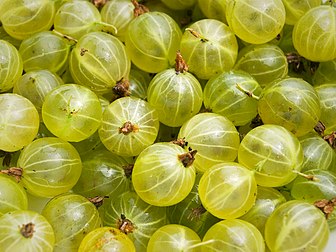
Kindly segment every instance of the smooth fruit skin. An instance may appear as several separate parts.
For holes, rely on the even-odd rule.
[[[173,65],[174,63],[176,52],[178,49],[181,36],[181,31],[177,23],[171,17],[164,13],[155,11],[145,13],[132,20],[129,25],[125,40],[126,50],[134,65],[135,65],[142,70],[151,73],[157,73]]]
[[[4,40],[0,40],[0,53],[1,57],[0,68],[0,93],[7,91],[9,91],[20,77],[22,73],[23,69],[23,63],[22,58],[17,49],[10,43]]]
[[[187,72],[177,74],[175,69],[168,69],[158,73],[149,84],[147,95],[148,102],[158,111],[159,121],[164,124],[171,127],[178,127],[198,113],[202,105],[203,95],[202,88],[198,80],[191,74]]]
[[[1,252],[14,252],[18,251],[37,252],[52,252],[55,242],[55,237],[54,232],[52,227],[45,217],[38,213],[28,210],[18,210],[9,212],[4,215],[0,218],[0,225],[1,229],[0,236],[0,248]],[[27,225],[29,224],[33,224],[32,228],[33,232],[31,236],[27,238],[22,233],[22,229],[23,225]]]
[[[203,19],[194,23],[187,28],[190,30],[185,30],[182,36],[180,47],[181,54],[189,66],[189,71],[195,75],[199,79],[207,80],[225,71],[229,70],[234,66],[238,53],[238,45],[236,37],[230,28],[225,24],[217,20],[211,19]]]
[[[208,231],[205,235],[202,242],[204,243],[202,248],[202,252],[215,252],[219,251],[232,252],[240,251],[249,252],[265,252],[265,244],[262,235],[256,227],[250,223],[242,220],[236,219],[230,220],[223,220],[213,225]]]
[[[202,241],[197,234],[191,229],[187,227],[180,225],[174,224],[170,224],[157,229],[151,237],[148,244],[147,252],[168,251],[181,252],[185,251],[192,252],[200,252],[200,246],[195,248],[188,248],[196,245]]]
[[[229,26],[237,36],[247,43],[258,44],[262,44],[270,41],[276,37],[281,31],[285,23],[285,8],[281,0],[271,0],[267,1],[253,0],[227,0],[226,11],[226,18]]]
[[[0,217],[4,214],[11,211],[20,210],[27,210],[28,208],[28,200],[26,192],[23,187],[19,184],[12,178],[11,178],[6,175],[2,175],[1,173],[0,178]]]
[[[157,206],[170,206],[178,203],[184,199],[190,192],[193,186],[195,179],[195,169],[192,165],[188,167],[184,167],[184,166],[177,156],[187,153],[181,146],[170,143],[156,143],[143,150],[137,158],[133,168],[132,179],[133,185],[135,190],[142,200],[150,204]]]
[[[201,201],[205,209],[215,216],[221,219],[233,219],[241,216],[249,211],[255,202],[256,198],[257,186],[253,173],[242,165],[234,162],[225,162],[213,166],[204,173],[200,180],[198,190]]]
[[[278,80],[273,83],[262,91],[258,104],[258,112],[264,124],[276,124],[284,127],[298,137],[304,135],[313,130],[319,120],[321,113],[321,108],[318,94],[309,83],[300,78],[289,77],[284,79]]]
[[[248,132],[241,142],[238,151],[238,162],[249,169],[253,170],[258,185],[269,187],[273,187],[282,186],[287,184],[296,178],[297,174],[301,169],[303,158],[303,152],[299,140],[291,133],[288,130],[281,126],[269,124],[265,124],[257,127]]]
[[[58,87],[51,91],[45,98],[45,100],[42,106],[42,117],[47,129],[56,136],[66,141],[73,142],[79,142],[84,140],[94,134],[101,124],[102,112],[101,104],[96,94],[88,88],[75,84],[66,84]]]
[[[81,158],[75,148],[69,143],[56,137],[43,137],[35,140],[23,149],[19,157],[17,164],[17,166],[23,169],[23,175],[21,179],[23,185],[29,193],[39,197],[43,197],[50,198],[60,194],[68,192],[77,182],[80,176],[82,168]]]
[[[130,70],[130,60],[126,52],[125,47],[122,42],[112,35],[102,32],[91,32],[82,36],[78,41],[76,45],[72,50],[69,57],[69,67],[71,75],[75,82],[89,88],[97,94],[102,94],[110,92],[111,88],[114,87],[117,82],[124,78],[127,78]]]
[[[101,221],[97,207],[86,198],[82,196],[74,194],[61,194],[51,199],[45,206],[42,211],[42,215],[46,218],[53,228],[55,235],[55,241],[54,252],[77,252],[81,242],[86,235],[88,233],[101,226]]]
[[[122,232],[118,229],[109,227],[102,227],[94,230],[85,236],[81,243],[79,247],[78,252],[93,252],[91,251],[100,252],[116,251],[121,252],[134,252],[136,251],[132,241],[127,237],[127,235]]]
[[[183,124],[178,134],[178,139],[184,138],[187,143],[188,141],[188,146],[197,151],[197,158],[195,158],[194,165],[196,169],[202,173],[211,168],[213,165],[228,161],[234,161],[237,157],[240,141],[238,132],[232,122],[224,116],[214,113],[207,112],[205,113],[200,113],[196,115]]]
[[[38,112],[34,105],[26,98],[20,95],[9,93],[0,94],[0,140],[0,150],[8,152],[12,152],[17,151],[21,149],[25,146],[31,143],[34,139],[38,131],[39,127],[39,121],[40,121]]]
[[[279,206],[272,214],[266,222],[265,231],[265,240],[267,245],[272,252],[289,251],[303,251],[307,252],[314,251],[323,251],[323,249],[326,245],[329,237],[329,229],[325,217],[320,210],[311,204],[296,200],[291,200]]]
[[[293,45],[300,55],[312,61],[321,62],[328,61],[332,60],[336,58],[336,8],[328,5],[322,5],[311,9],[302,16],[297,22],[294,27],[292,37],[293,41]]]

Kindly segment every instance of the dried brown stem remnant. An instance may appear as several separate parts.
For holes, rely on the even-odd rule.
[[[89,197],[88,200],[96,206],[96,208],[100,208],[98,207],[102,206],[103,203],[105,198],[109,198],[109,196],[97,196],[93,197]]]
[[[204,37],[198,32],[194,30],[191,28],[186,28],[185,30],[190,32],[194,37],[199,38],[200,38],[201,43],[202,42],[205,42],[210,41]]]
[[[314,128],[315,132],[316,132],[321,136],[325,135],[324,134],[325,129],[325,125],[320,121],[319,121]]]
[[[328,142],[330,146],[334,149],[336,149],[336,131],[333,131],[332,133],[323,137],[324,140]]]
[[[317,62],[313,62],[306,59],[300,55],[296,52],[291,52],[286,54],[287,61],[289,65],[289,66],[294,72],[299,73],[307,72],[308,69],[310,73],[312,75],[313,75],[318,67],[319,65],[319,63]]]
[[[0,173],[15,177],[16,181],[19,182],[20,182],[22,175],[23,171],[22,168],[14,167],[12,167],[6,170],[0,170]]]
[[[186,138],[179,138],[181,139],[177,139],[170,142],[177,145],[178,145],[183,148],[187,146],[188,146],[188,142],[184,139]]]
[[[325,216],[327,220],[333,211],[336,205],[336,198],[334,198],[330,200],[325,199],[319,200],[315,202],[314,201],[314,205],[322,211],[325,215]]]
[[[191,209],[191,213],[189,214],[188,219],[192,220],[191,221],[195,219],[198,220],[200,220],[202,214],[203,214],[207,211],[202,204],[200,206],[195,208]]]
[[[137,3],[139,2],[135,0],[132,0],[132,4],[133,4],[135,8],[134,9],[134,16],[137,17],[147,12],[149,12],[149,10],[145,5]]]
[[[123,214],[121,214],[121,218],[119,220],[118,218],[117,225],[119,230],[126,234],[132,233],[134,231],[135,227],[133,223],[132,224],[131,220],[127,219],[125,215]]]
[[[129,164],[121,167],[124,169],[125,176],[128,178],[129,178],[131,177],[134,166],[134,164]]]
[[[137,132],[139,131],[139,127],[136,125],[134,125],[130,122],[128,121],[124,123],[122,127],[119,128],[119,134],[121,134],[121,133],[125,135],[127,135],[132,132]]]
[[[35,225],[31,222],[27,224],[23,224],[20,228],[20,233],[26,238],[31,238],[33,237],[33,233],[36,231],[34,229]]]
[[[130,96],[131,93],[129,89],[130,85],[129,81],[123,78],[124,79],[122,79],[116,83],[116,84],[112,89],[113,93],[115,94],[117,99],[123,97]]]
[[[107,0],[91,0],[91,3],[95,5],[98,9],[102,8],[107,2]]]
[[[194,160],[195,160],[195,156],[197,152],[197,150],[191,150],[187,153],[183,153],[185,154],[178,155],[179,160],[181,161],[184,166],[184,167],[188,167],[193,164]]]
[[[175,60],[176,64],[175,66],[175,70],[177,74],[179,73],[183,73],[188,71],[188,66],[184,59],[183,58],[180,52],[181,51],[177,51]]]

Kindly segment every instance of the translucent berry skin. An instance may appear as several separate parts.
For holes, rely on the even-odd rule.
[[[286,24],[291,25],[295,25],[298,20],[308,11],[312,8],[316,7],[322,4],[320,0],[283,0],[283,3],[285,7],[286,11]]]
[[[54,232],[52,227],[45,217],[38,213],[28,210],[15,210],[7,213],[0,218],[1,233],[0,234],[0,246],[2,252],[24,251],[45,252],[50,252],[54,251],[53,247],[55,243],[55,237]],[[27,237],[23,235],[30,235],[29,233],[25,234],[21,233],[23,232],[22,227],[28,224],[33,224],[33,232],[31,236]]]
[[[176,52],[178,50],[181,37],[181,31],[177,23],[171,17],[164,13],[160,12],[148,12],[139,16],[130,22],[126,36],[126,41],[125,39],[127,53],[131,59],[133,64],[137,66],[141,70],[152,73],[156,73],[168,68],[174,64]]]
[[[49,198],[68,191],[75,185],[79,178],[81,173],[82,167],[80,156],[74,147],[69,143],[61,139],[54,137],[44,137],[35,140],[23,149],[19,157],[17,164],[17,166],[23,169],[23,176],[20,180],[29,193],[39,197],[44,197]]]
[[[265,231],[265,240],[267,245],[271,251],[322,251],[328,242],[329,234],[329,229],[325,217],[320,210],[311,204],[296,200],[291,200],[279,206],[272,214],[266,222]]]
[[[199,236],[202,239],[209,228],[220,220],[216,217],[215,217],[208,211],[203,207],[199,195],[198,191],[199,181],[202,176],[202,173],[197,173],[196,180],[191,192],[189,194],[184,200],[179,203],[174,205],[167,208],[167,217],[170,224],[179,224],[190,228],[196,232]]]
[[[258,111],[262,121],[266,124],[276,124],[284,127],[297,136],[302,136],[313,130],[319,120],[321,112],[319,97],[317,93],[309,83],[300,78],[287,78],[276,81],[262,91],[258,106]]]
[[[38,112],[33,104],[26,98],[20,95],[9,93],[0,94],[0,140],[0,150],[11,152],[17,151],[21,149],[25,146],[31,143],[37,134],[39,127],[39,116]]]
[[[125,156],[136,156],[155,141],[159,128],[159,124],[158,115],[155,109],[147,102],[139,98],[133,97],[123,97],[112,102],[104,111],[101,126],[98,131],[101,141],[108,150],[118,155]],[[134,126],[128,133],[120,131],[128,121]]]
[[[99,30],[99,24],[101,20],[101,16],[98,10],[91,2],[85,1],[69,1],[62,4],[55,14],[54,24],[55,30],[61,33],[73,37],[71,38],[79,39],[84,35],[91,32]]]
[[[189,30],[185,30],[181,39],[180,50],[182,55],[189,67],[189,71],[198,77],[198,78],[207,80],[216,75],[229,70],[234,66],[238,53],[238,44],[235,35],[227,25],[217,20],[211,19],[205,19],[195,22],[187,28],[197,33],[197,35]]]
[[[114,85],[123,78],[127,78],[130,70],[130,61],[122,42],[112,35],[102,32],[91,32],[82,36],[78,41],[78,42],[71,52],[69,59],[69,66],[71,75],[75,82],[89,88],[97,94],[103,94],[109,92]]]
[[[59,74],[63,72],[67,64],[69,55],[71,50],[71,47],[67,40],[61,37],[50,31],[44,31],[33,35],[30,37],[23,40],[20,46],[19,51],[23,61],[23,68],[25,72],[40,70],[49,70],[52,72]]]
[[[213,166],[204,173],[199,183],[198,191],[203,207],[213,215],[221,219],[232,219],[240,217],[248,211],[253,205],[256,199],[257,185],[253,173],[242,165],[234,162],[225,162]]]
[[[171,143],[155,143],[141,152],[134,165],[132,176],[132,180],[134,188],[138,195],[147,203],[157,206],[168,206],[176,204],[183,200],[190,192],[193,186],[196,177],[195,170],[192,164],[186,168],[179,159],[179,155],[187,153],[182,147]]]
[[[101,10],[101,17],[102,21],[112,25],[116,27],[117,31],[116,35],[120,40],[124,42],[125,40],[125,35],[126,35],[129,23],[135,18],[134,13],[135,6],[134,5],[131,1],[127,0],[121,0],[117,1],[107,1],[106,3]]]
[[[230,220],[223,220],[217,223],[211,227],[205,235],[203,239],[204,244],[201,251],[208,251],[212,252],[223,251],[232,252],[237,251],[237,248],[242,251],[251,252],[265,252],[265,245],[264,240],[262,235],[257,228],[253,225],[245,221],[237,219]]]
[[[218,0],[198,0],[198,5],[202,12],[207,18],[214,19],[221,21],[226,24],[227,24],[225,13],[226,7],[226,1]]]
[[[25,1],[19,0],[6,0],[1,2],[0,13],[0,18],[3,26],[5,30],[10,36],[19,40],[22,40],[31,36],[36,33],[49,30],[53,24],[56,7],[55,1],[45,0],[29,0]]]
[[[234,69],[239,69],[245,71],[255,78],[261,87],[264,88],[272,83],[274,80],[283,78],[287,76],[288,72],[288,65],[286,57],[283,51],[276,45],[265,43],[267,44],[255,45],[250,45],[245,47],[240,50],[238,56]]]
[[[10,43],[4,40],[0,40],[0,53],[1,57],[0,68],[0,93],[10,90],[14,85],[21,75],[23,70],[23,65],[22,58],[17,49]]]
[[[297,172],[301,170],[303,159],[303,152],[299,140],[290,132],[282,126],[267,124],[255,128],[248,132],[242,140],[238,150],[238,161],[247,168],[255,171],[255,177],[258,185],[269,187],[275,187],[287,184],[296,178]]]
[[[161,207],[150,205],[142,200],[134,191],[126,191],[118,195],[114,195],[111,199],[113,199],[104,203],[104,225],[124,230],[135,246],[137,252],[146,252],[148,242],[150,238],[157,229],[167,224],[166,209],[165,207]],[[123,229],[122,224],[123,222],[122,215],[131,222],[131,226]]]
[[[230,27],[237,36],[247,43],[258,44],[262,44],[270,41],[276,37],[281,31],[285,23],[285,8],[281,0],[262,1],[256,0],[228,0],[226,8],[226,18]]]
[[[101,126],[102,110],[100,101],[96,94],[88,88],[75,84],[66,84],[58,87],[51,91],[45,98],[42,108],[42,117],[45,124],[50,131],[56,136],[64,140],[71,142],[79,142],[88,138]]]
[[[300,55],[312,61],[321,62],[328,61],[332,60],[336,58],[336,8],[326,5],[322,5],[311,9],[302,16],[297,22],[294,27],[292,37],[293,41],[293,45]]]
[[[171,127],[179,127],[190,118],[198,113],[202,105],[203,95],[202,88],[198,80],[191,74],[187,72],[181,73],[176,73],[175,69],[167,69],[157,74],[152,80],[149,85],[147,95],[148,102],[155,108],[158,113],[160,122]]]
[[[13,92],[14,93],[21,95],[25,97],[31,101],[34,105],[39,113],[41,121],[42,119],[41,112],[43,103],[47,94],[55,88],[63,84],[64,84],[63,80],[56,74],[48,70],[37,70],[35,71],[31,71],[23,75],[18,79],[14,85]]]
[[[333,60],[324,62],[320,62],[320,63],[312,79],[312,82],[314,86],[317,86],[328,83],[336,83],[336,59]]]
[[[316,180],[307,180],[306,178],[299,176],[291,183],[291,195],[294,199],[301,200],[308,202],[313,204],[315,201],[323,199],[332,199],[336,197],[336,174],[333,172],[325,170],[314,169],[304,172],[309,176],[313,176]]]
[[[299,138],[303,151],[304,155],[304,159],[301,171],[304,172],[315,169],[324,170],[328,170],[336,172],[336,153],[331,147],[320,135],[315,132],[311,132]],[[324,132],[328,134],[327,131]]]
[[[240,70],[234,70],[230,71],[226,71],[210,79],[206,84],[204,91],[204,106],[213,112],[224,116],[231,121],[236,126],[241,126],[250,122],[258,114],[258,101],[254,98],[245,93],[248,92],[256,96],[259,96],[262,90],[258,83],[251,75],[244,71]]]
[[[174,224],[170,224],[157,229],[156,231],[151,237],[148,244],[147,252],[168,251],[174,251],[178,252],[182,251],[195,252],[199,252],[201,247],[189,248],[198,244],[202,241],[197,234],[191,229],[187,227],[180,225]]]
[[[110,227],[101,227],[95,229],[86,235],[80,244],[79,249],[78,247],[78,252],[93,252],[91,251],[100,252],[114,251],[123,252],[136,252],[133,242],[127,236],[127,235],[122,232],[118,229]]]
[[[336,98],[334,94],[335,94],[336,90],[336,82],[328,84],[325,84],[315,87],[315,89],[320,99],[321,111],[320,121],[325,125],[325,129],[324,133],[326,134],[330,134],[334,131],[336,130],[336,119],[335,115],[336,111]]]
[[[237,157],[240,140],[238,132],[232,122],[224,116],[214,113],[206,112],[208,113],[201,113],[196,115],[182,125],[178,134],[178,139],[184,139],[188,144],[187,148],[189,147],[197,151],[197,158],[195,158],[194,165],[198,171],[203,172],[215,165],[227,161],[234,161]]]
[[[286,202],[286,198],[278,190],[274,188],[258,186],[257,190],[257,194],[256,201],[253,207],[244,215],[239,218],[244,220],[254,225],[259,230],[262,235],[264,235],[264,231],[266,222],[269,217],[278,206]]]
[[[62,194],[51,199],[45,206],[42,211],[42,215],[46,218],[53,228],[55,235],[55,241],[54,252],[68,251],[71,252],[77,252],[81,242],[86,235],[88,233],[101,226],[101,221],[98,210],[93,203],[92,203],[86,198],[82,196],[74,194]]]
[[[0,217],[4,214],[11,211],[20,210],[27,210],[28,208],[28,200],[26,192],[22,186],[22,185],[17,183],[13,178],[9,177],[6,175],[1,174],[0,177],[0,203],[1,201],[0,208]]]

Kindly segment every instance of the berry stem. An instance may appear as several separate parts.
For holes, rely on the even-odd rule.
[[[177,74],[187,72],[188,70],[188,66],[184,59],[183,58],[180,52],[181,51],[177,51],[176,56],[175,63],[176,61],[175,70]]]
[[[237,83],[236,85],[237,89],[243,92],[248,96],[254,99],[259,100],[260,98],[260,97],[253,94],[254,93],[245,89],[239,84]]]
[[[125,176],[128,178],[129,178],[131,177],[134,166],[134,164],[129,164],[127,165],[122,166],[123,170],[124,169]]]
[[[112,89],[113,93],[116,95],[116,99],[123,97],[130,96],[131,94],[130,90],[129,89],[130,85],[129,81],[123,78],[121,80],[116,83],[116,84]]]
[[[177,139],[170,142],[174,144],[175,144],[183,148],[186,148],[184,147],[188,146],[188,142],[184,139],[186,138],[179,138],[181,139]]]
[[[11,167],[11,168],[3,170],[0,170],[0,173],[10,175],[8,176],[12,176],[17,180],[15,181],[20,182],[23,172],[23,169],[21,168],[15,167]]]
[[[58,30],[53,29],[52,32],[61,37],[67,40],[72,44],[76,44],[78,41],[78,40],[72,37],[65,34],[61,34],[63,33],[56,31]]]
[[[135,228],[135,227],[131,220],[127,219],[125,215],[123,214],[121,214],[121,218],[119,219],[118,220],[117,225],[119,230],[126,234],[133,233],[133,232]]]
[[[303,177],[308,180],[318,182],[319,180],[318,178],[313,175],[309,175],[304,173],[302,173],[298,171],[293,171],[293,172],[302,177]]]
[[[30,222],[31,223],[25,224],[24,223],[20,229],[20,233],[26,238],[31,238],[33,237],[33,233],[35,232],[34,228],[35,226],[34,224]]]
[[[132,132],[137,132],[139,131],[139,127],[137,125],[133,125],[130,121],[128,121],[124,123],[122,127],[119,128],[119,134],[121,134],[121,133],[125,135],[127,135]]]
[[[179,160],[181,161],[184,166],[184,167],[188,167],[192,165],[195,159],[195,156],[197,152],[197,150],[190,150],[189,152],[182,154],[178,155]]]
[[[108,0],[91,0],[91,3],[95,5],[98,9],[100,9],[106,4]]]
[[[139,1],[135,0],[133,0],[131,1],[134,6],[135,7],[133,12],[135,17],[137,17],[145,13],[149,12],[149,9],[144,5],[137,2]]]
[[[194,37],[199,38],[200,38],[201,42],[208,42],[209,40],[196,31],[191,28],[186,28],[185,30],[190,32]]]
[[[101,206],[103,205],[104,201],[104,199],[109,198],[109,196],[97,196],[93,197],[89,197],[87,198],[90,202],[94,204],[97,209]]]
[[[321,136],[325,135],[324,134],[325,129],[325,125],[320,121],[319,121],[314,128],[315,132],[316,132]]]
[[[118,32],[116,27],[110,24],[103,22],[97,22],[93,24],[95,25],[97,30],[100,31],[105,32],[109,34],[116,35]]]

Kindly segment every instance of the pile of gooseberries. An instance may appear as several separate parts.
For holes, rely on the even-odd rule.
[[[275,252],[324,251],[336,226],[336,0],[53,0],[1,0],[0,15],[0,252],[25,251],[67,251],[173,252],[228,251]]]

